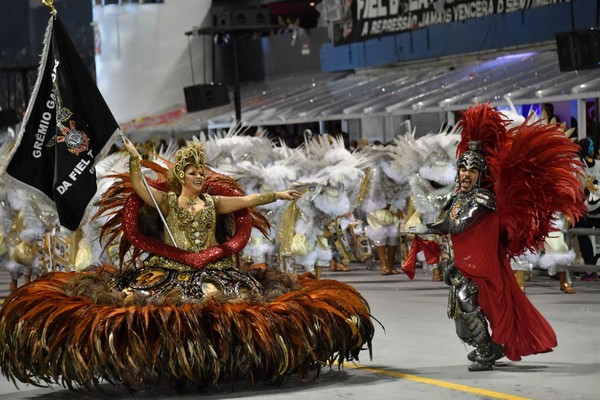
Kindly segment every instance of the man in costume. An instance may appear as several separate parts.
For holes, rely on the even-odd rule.
[[[492,369],[496,360],[504,356],[503,347],[493,341],[488,331],[486,319],[478,302],[478,287],[472,280],[464,276],[459,268],[452,265],[443,278],[451,288],[449,311],[449,316],[455,320],[457,334],[461,340],[475,347],[475,351],[469,354],[469,359],[474,363],[469,367],[470,371]],[[469,227],[475,224],[484,216],[495,210],[495,197],[489,190],[479,188],[480,180],[485,173],[487,168],[479,147],[480,142],[472,141],[469,145],[469,150],[464,153],[457,162],[458,171],[459,193],[453,197],[449,205],[443,207],[448,210],[444,219],[428,225],[432,233],[459,234]]]
[[[559,210],[572,220],[583,214],[583,191],[578,181],[581,170],[576,147],[554,124],[527,123],[510,130],[506,129],[507,121],[500,113],[486,105],[481,104],[464,111],[460,126],[462,137],[457,149],[459,190],[444,207],[445,214],[442,220],[427,225],[430,232],[450,235],[454,258],[444,275],[444,280],[450,287],[448,314],[454,320],[459,338],[476,349],[467,356],[473,362],[469,367],[470,372],[494,369],[495,361],[504,356],[515,361],[524,356],[551,351],[557,344],[556,336],[551,326],[531,303],[520,288],[510,267],[509,259],[526,251],[540,249],[547,234],[553,230],[551,217]],[[409,271],[414,267],[404,264]],[[492,332],[488,332],[488,322]]]
[[[414,153],[409,159],[416,159],[421,167],[414,172],[409,182],[411,192],[408,210],[404,223],[407,230],[416,225],[431,223],[437,220],[440,216],[444,205],[447,201],[450,193],[456,186],[456,146],[461,136],[453,132],[443,130],[436,134],[428,134],[412,141],[407,142],[413,146],[402,146],[402,156]],[[428,264],[426,260],[421,260],[424,272],[431,271],[432,281],[442,281],[442,269],[439,264]],[[440,242],[440,246],[444,249],[442,260],[448,259],[447,242]],[[430,235],[427,240],[440,240],[440,236]]]

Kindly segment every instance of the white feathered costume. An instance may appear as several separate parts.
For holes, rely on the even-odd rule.
[[[343,139],[320,135],[306,141],[306,152],[311,170],[303,176],[299,178],[299,182],[305,190],[301,198],[289,205],[286,211],[287,217],[293,219],[292,223],[286,221],[285,225],[293,226],[289,243],[281,243],[283,257],[293,257],[293,261],[296,266],[301,266],[308,271],[313,271],[315,266],[320,267],[328,266],[333,256],[325,232],[327,225],[330,221],[353,211],[357,204],[360,187],[365,175],[363,169],[373,163],[367,154],[356,152],[352,153],[345,149]]]
[[[305,157],[299,154],[300,150],[288,148],[282,141],[278,147],[273,146],[269,143],[269,153],[273,156],[268,165],[264,165],[259,162],[252,162],[247,159],[235,164],[223,165],[219,167],[220,171],[236,179],[248,194],[283,191],[290,188],[298,180],[300,165],[304,163]],[[287,204],[283,202],[272,202],[256,208],[265,216],[271,225],[270,237],[266,238],[258,229],[253,228],[249,242],[242,252],[242,257],[255,265],[268,265],[270,260],[277,256],[278,246],[274,239],[279,220]]]
[[[384,246],[388,244],[397,246],[398,242],[400,222],[399,212],[405,212],[410,192],[409,180],[417,166],[418,159],[413,156],[417,154],[403,153],[402,149],[406,147],[408,143],[412,142],[414,132],[410,131],[397,137],[391,145],[385,146],[372,146],[364,151],[373,158],[374,164],[368,169],[368,188],[361,209],[365,214],[367,224],[365,228],[367,237],[377,246]]]

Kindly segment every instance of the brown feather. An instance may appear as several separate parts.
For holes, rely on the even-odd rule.
[[[244,379],[249,381],[264,380],[279,384],[287,374],[296,373],[302,378],[312,371],[316,378],[322,366],[357,359],[359,352],[366,346],[369,350],[374,331],[368,304],[353,287],[336,281],[318,281],[307,274],[298,278],[299,286],[271,301],[229,301],[218,296],[205,299],[202,303],[161,304],[132,304],[119,292],[109,295],[91,295],[91,291],[109,291],[107,284],[117,271],[105,265],[93,271],[77,274],[55,273],[39,279],[11,293],[0,311],[0,368],[9,379],[37,385],[57,383],[75,390],[81,387],[92,388],[103,381],[124,385],[133,390],[168,382],[185,382],[196,385],[212,385],[220,382]],[[92,298],[106,303],[93,302]]]

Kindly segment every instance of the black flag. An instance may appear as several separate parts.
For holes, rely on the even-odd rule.
[[[78,228],[97,189],[94,161],[112,143],[111,136],[119,131],[118,125],[58,17],[54,14],[49,21],[35,88],[32,93],[15,148],[6,169],[7,174],[21,183],[37,189],[55,203],[61,225],[70,230]]]

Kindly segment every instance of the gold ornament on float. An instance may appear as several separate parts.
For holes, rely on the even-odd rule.
[[[20,235],[24,228],[22,210],[19,210],[15,216],[6,236],[8,243],[14,246],[21,242]]]
[[[4,232],[1,232],[0,230],[0,256],[4,255],[8,250],[8,247],[6,238]]]
[[[12,254],[12,259],[16,262],[22,265],[31,265],[35,258],[37,251],[35,243],[29,243],[26,241],[22,241],[14,247]]]

